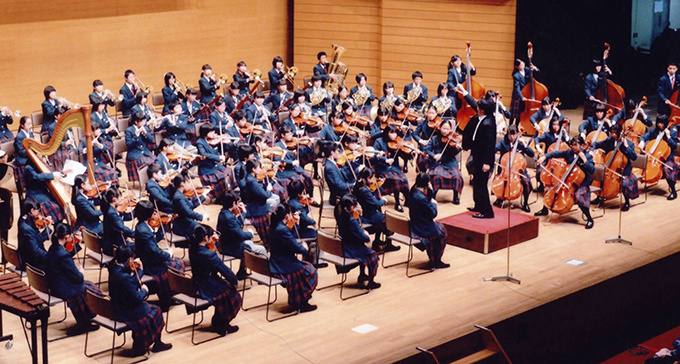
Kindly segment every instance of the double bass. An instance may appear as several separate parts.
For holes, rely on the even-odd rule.
[[[532,62],[533,54],[533,46],[531,42],[528,42],[527,47],[528,64],[525,69],[529,78],[528,83],[523,87],[521,91],[525,106],[524,110],[520,115],[520,125],[526,130],[534,130],[534,128],[530,121],[532,115],[541,108],[541,100],[549,95],[547,87],[543,84],[535,80],[533,73],[533,69],[534,67]]]
[[[680,90],[676,90],[671,96],[669,100],[671,101],[670,108],[671,106],[671,111],[669,117],[669,121],[668,128],[672,127],[678,123],[680,123]]]
[[[601,103],[609,110],[613,110],[620,111],[624,106],[625,92],[623,88],[610,80],[608,78],[606,70],[606,61],[609,55],[610,47],[609,43],[604,43],[605,48],[602,61],[603,79],[601,86],[595,92],[596,102]]]
[[[477,115],[477,111],[463,99],[462,101],[461,108],[458,110],[456,118],[458,122],[458,127],[462,130],[464,130],[469,121],[473,116]],[[468,76],[466,81],[464,87],[474,99],[478,100],[485,96],[486,90],[482,84],[472,79],[469,71]],[[471,45],[470,41],[467,41],[467,47],[466,51],[467,61],[467,66],[468,70],[471,70],[471,64],[470,60],[471,52]]]
[[[520,173],[526,169],[527,165],[526,159],[519,153],[517,153],[517,147],[521,138],[518,136],[512,146],[511,150],[503,155],[498,165],[502,171],[497,174],[492,183],[491,191],[500,199],[507,200],[514,200],[518,198],[522,195],[523,189],[521,182],[521,177]]]

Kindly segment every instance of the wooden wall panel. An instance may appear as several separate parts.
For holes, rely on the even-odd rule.
[[[315,54],[320,50],[328,51],[328,43],[340,44],[348,49],[341,60],[349,66],[348,85],[353,86],[356,73],[364,71],[369,77],[369,83],[380,95],[381,85],[388,80],[392,80],[400,91],[405,83],[411,82],[411,72],[418,70],[424,73],[424,83],[431,89],[436,90],[438,83],[446,80],[447,65],[452,55],[457,54],[465,57],[466,40],[472,42],[472,62],[478,69],[477,79],[489,89],[500,90],[503,94],[510,95],[512,87],[511,73],[513,68],[516,0],[486,0],[480,1],[458,0],[368,0],[347,6],[340,0],[294,0],[294,55],[296,65],[309,74],[316,61]],[[368,34],[374,28],[375,34]],[[374,62],[368,62],[372,56]]]
[[[0,57],[0,104],[21,110],[25,116],[38,109],[43,99],[42,91],[47,84],[55,86],[60,96],[79,103],[86,103],[93,79],[100,78],[116,95],[123,82],[123,72],[130,67],[146,83],[153,85],[156,93],[161,91],[164,72],[173,71],[182,81],[196,86],[203,63],[210,63],[215,71],[232,76],[238,61],[245,60],[250,69],[259,68],[265,74],[271,67],[271,60],[278,55],[286,58],[290,47],[288,0],[221,1],[217,0],[181,0],[169,1],[155,12],[130,13],[112,17],[121,10],[115,6],[129,7],[130,1],[112,0],[97,5],[108,10],[109,16],[71,20],[8,23],[16,14],[4,12],[0,28],[0,44],[4,45]],[[148,10],[148,4],[155,4],[156,0],[134,2],[143,10]],[[73,5],[87,7],[85,0],[70,0]],[[179,10],[167,11],[167,6],[173,6]],[[22,9],[9,7],[17,12]]]

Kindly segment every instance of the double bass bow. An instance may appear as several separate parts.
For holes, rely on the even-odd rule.
[[[460,129],[464,130],[471,118],[477,115],[477,111],[463,99],[461,106],[457,113],[456,118]],[[483,85],[473,79],[468,71],[468,76],[466,81],[463,86],[473,98],[477,100],[485,96],[486,91]],[[470,61],[471,51],[471,45],[470,41],[467,41],[466,58],[467,56],[467,66],[468,70],[472,70]]]
[[[600,87],[596,91],[595,95],[596,99],[595,101],[604,105],[609,110],[616,110],[616,112],[620,111],[624,106],[625,92],[623,88],[610,80],[608,78],[606,70],[606,60],[609,58],[610,44],[604,43],[605,48],[602,61],[602,73],[603,81]]]
[[[543,84],[535,80],[533,73],[535,67],[532,62],[533,54],[533,46],[531,42],[528,42],[527,47],[528,64],[526,71],[530,81],[522,88],[521,92],[524,99],[525,106],[524,110],[520,115],[520,125],[526,130],[533,130],[534,128],[530,120],[532,115],[541,108],[541,100],[550,95],[549,94],[547,87]]]

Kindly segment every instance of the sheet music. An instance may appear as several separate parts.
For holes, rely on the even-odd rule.
[[[85,173],[87,171],[87,167],[81,163],[73,160],[67,159],[64,165],[64,171],[69,171],[66,173],[66,177],[62,178],[61,182],[70,186],[74,186],[74,180],[77,175]]]

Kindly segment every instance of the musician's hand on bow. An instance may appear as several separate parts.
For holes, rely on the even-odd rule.
[[[292,164],[297,167],[297,166],[301,165],[300,164],[299,160],[295,159],[297,160],[293,160]]]
[[[426,146],[428,144],[427,140],[421,139],[418,140],[419,144],[420,144],[424,146]]]
[[[594,101],[597,99],[595,97],[591,95],[589,98],[589,101]]]
[[[392,165],[394,162],[394,158],[389,158],[384,161],[389,165]]]
[[[203,215],[203,222],[209,222],[210,220],[210,215],[206,213],[206,214]]]
[[[664,132],[666,139],[669,139],[671,135],[670,131],[667,127],[664,131]]]
[[[439,161],[441,159],[442,155],[442,153],[439,153],[435,155],[434,156],[435,161]]]
[[[484,172],[488,172],[490,170],[490,166],[488,164],[484,164],[482,167],[482,171]]]
[[[219,157],[220,161],[220,163],[224,163],[226,161],[226,157],[224,155],[220,155]]]
[[[644,141],[641,140],[638,145],[639,149],[644,150]]]

